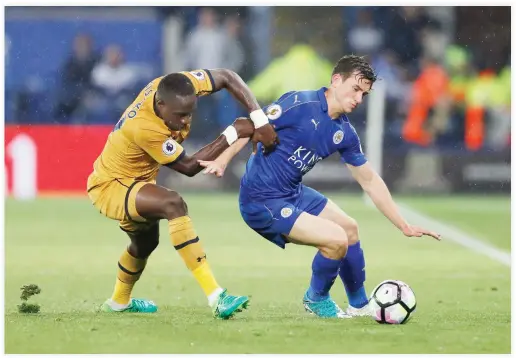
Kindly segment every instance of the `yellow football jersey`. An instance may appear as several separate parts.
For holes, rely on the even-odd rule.
[[[154,95],[160,82],[163,77],[159,77],[150,82],[139,94],[135,100],[126,110],[109,136],[102,152],[94,164],[94,175],[99,179],[110,180],[128,178],[145,181],[151,181],[155,179],[161,165],[169,164],[179,159],[184,152],[183,148],[180,144],[185,140],[190,131],[189,127],[179,132],[170,131],[161,118],[156,115],[153,107]],[[213,90],[213,80],[210,73],[204,70],[197,70],[189,72],[181,72],[191,80],[194,86],[196,95],[200,96],[210,94]]]

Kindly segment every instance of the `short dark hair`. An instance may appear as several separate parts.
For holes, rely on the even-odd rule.
[[[346,79],[351,76],[353,72],[357,71],[359,78],[368,80],[374,83],[377,79],[377,75],[371,65],[367,61],[364,56],[350,55],[346,55],[340,58],[334,67],[332,74],[332,76],[336,74],[340,74]]]
[[[167,75],[163,77],[158,85],[157,91],[159,98],[164,98],[171,95],[184,96],[195,95],[195,89],[193,84],[189,78],[185,75],[180,73],[173,73]]]

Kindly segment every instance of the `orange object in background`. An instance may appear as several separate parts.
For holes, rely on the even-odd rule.
[[[490,86],[493,82],[495,75],[494,71],[490,70],[484,70],[478,74],[477,78],[473,80],[467,91],[466,98],[465,127],[465,145],[467,149],[475,151],[481,148],[484,142],[485,130],[484,115],[490,90]]]
[[[465,114],[465,144],[467,149],[472,150],[477,150],[481,148],[483,144],[484,138],[484,108],[477,106],[467,106]]]
[[[422,72],[413,84],[412,91],[412,99],[410,104],[406,121],[404,125],[402,135],[406,141],[424,146],[428,146],[432,140],[431,135],[424,130],[424,123],[428,116],[430,109],[438,103],[442,96],[447,94],[449,79],[443,68],[436,64],[429,64]]]
[[[424,146],[430,145],[432,141],[432,135],[425,130],[424,125],[429,113],[430,109],[436,106],[443,97],[450,95],[456,101],[458,93],[453,93],[449,79],[446,73],[440,66],[432,64],[426,67],[421,74],[416,80],[413,85],[412,99],[405,124],[403,128],[403,138],[408,142]],[[470,81],[466,87],[464,93],[465,109],[465,147],[469,150],[473,151],[478,150],[483,146],[485,133],[485,126],[484,119],[486,103],[495,74],[490,70],[485,70],[478,74],[478,76]]]

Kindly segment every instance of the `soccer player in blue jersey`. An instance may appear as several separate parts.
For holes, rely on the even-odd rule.
[[[410,225],[400,214],[384,182],[367,161],[362,151],[360,140],[347,115],[363,102],[376,80],[376,74],[364,58],[352,55],[342,57],[333,69],[330,87],[312,91],[295,91],[286,93],[265,109],[269,120],[276,130],[280,143],[272,153],[264,154],[261,143],[256,147],[247,164],[245,174],[241,180],[239,201],[241,214],[247,225],[263,237],[283,249],[286,243],[315,246],[318,250],[312,262],[312,278],[303,299],[304,306],[307,311],[321,317],[346,318],[369,315],[368,298],[364,287],[365,277],[365,259],[360,244],[357,222],[319,192],[302,184],[302,177],[320,161],[337,151],[352,174],[380,211],[407,237],[419,237],[427,235],[440,240],[440,235],[422,228]],[[206,168],[205,173],[222,176],[225,168],[233,156],[246,145],[249,139],[240,139],[214,161],[200,163]],[[341,277],[350,304],[345,312],[330,298],[329,292],[337,276]]]

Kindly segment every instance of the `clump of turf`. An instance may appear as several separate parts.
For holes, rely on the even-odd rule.
[[[21,287],[21,295],[20,297],[23,302],[18,306],[18,311],[21,313],[37,313],[41,310],[39,304],[27,303],[26,301],[31,297],[40,293],[41,289],[37,285],[33,284],[28,284],[30,285],[25,285]]]

